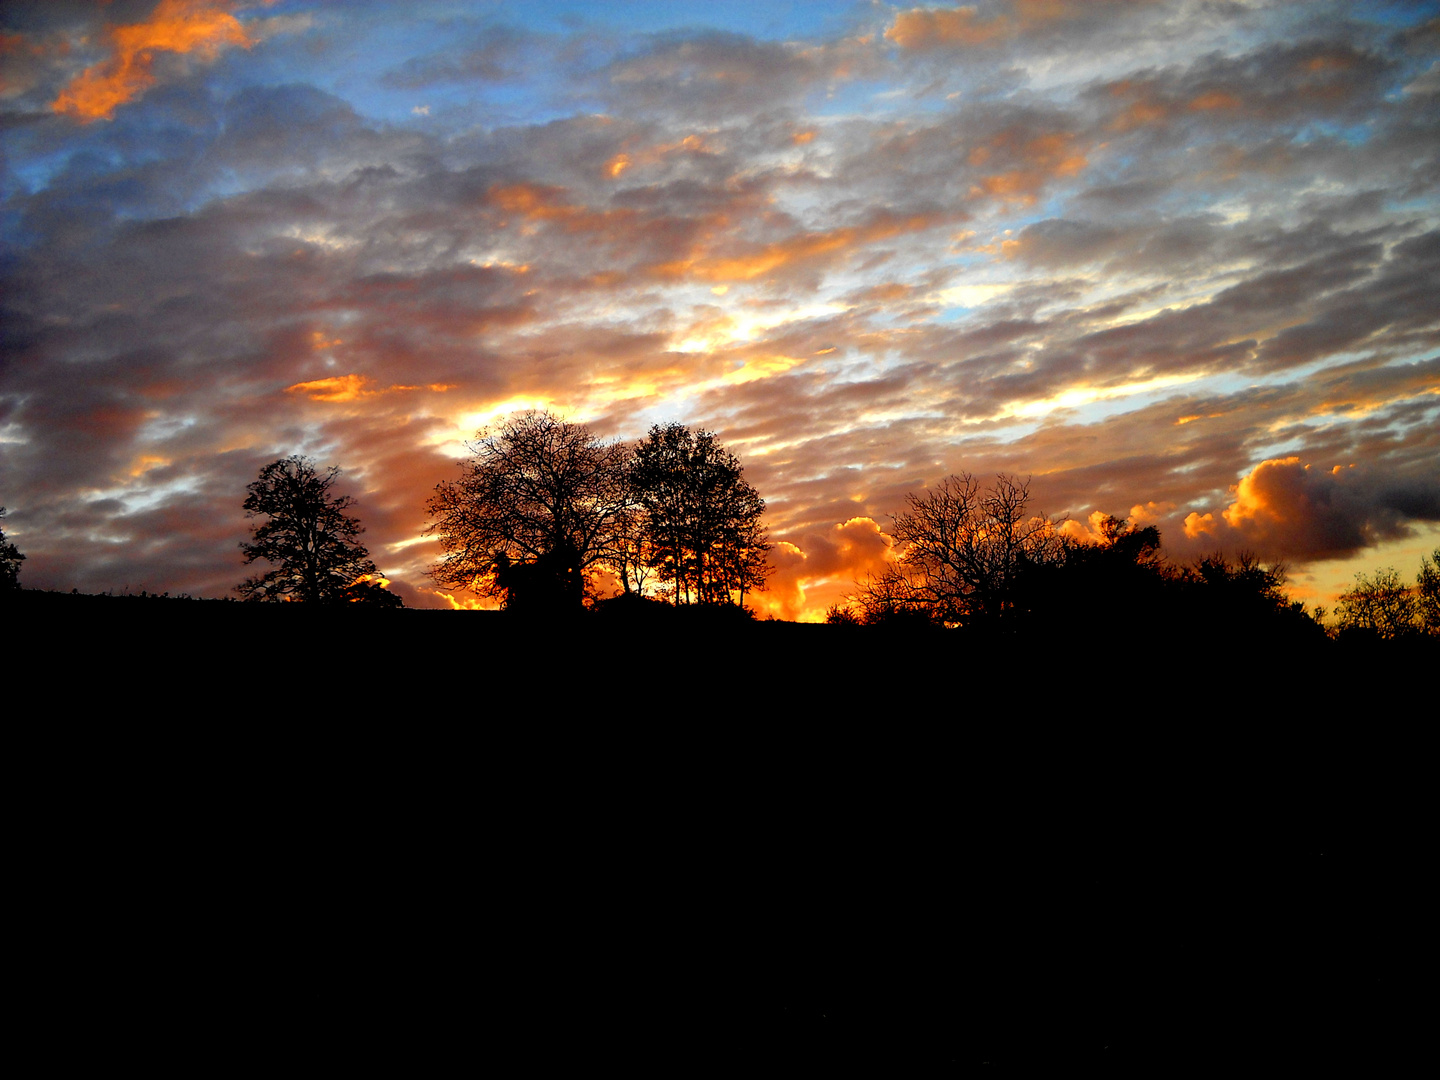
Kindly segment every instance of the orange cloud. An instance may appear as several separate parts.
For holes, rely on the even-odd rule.
[[[1188,108],[1193,111],[1206,111],[1218,109],[1231,109],[1239,107],[1241,100],[1226,91],[1212,90],[1197,96],[1189,103]]]
[[[985,143],[973,148],[968,157],[969,164],[980,167],[992,164],[1011,166],[982,177],[970,190],[971,197],[991,197],[1022,205],[1033,205],[1045,183],[1051,179],[1075,175],[1088,166],[1088,160],[1072,134],[1062,132],[1050,133],[1027,139],[1008,129],[999,133]]]
[[[393,385],[384,389],[374,389],[374,379],[358,374],[348,374],[294,384],[285,388],[285,393],[300,393],[309,396],[311,400],[336,403],[348,402],[395,392],[418,390],[421,386]],[[437,392],[444,392],[451,388],[446,384],[429,384],[423,388]]]
[[[526,223],[525,229],[546,222],[561,223],[568,232],[600,231],[613,226],[626,226],[635,218],[633,211],[592,211],[585,206],[566,201],[568,194],[566,188],[522,182],[509,185],[496,185],[487,192],[486,201],[502,210],[517,216]],[[631,164],[628,160],[610,175],[617,176]],[[502,221],[499,226],[504,227],[509,221]],[[617,166],[613,158],[610,168]]]
[[[689,258],[659,265],[654,270],[660,276],[668,278],[690,276],[709,281],[746,281],[769,274],[788,266],[837,254],[909,232],[923,231],[937,223],[938,218],[928,215],[917,215],[904,219],[885,217],[860,227],[847,227],[821,232],[804,233],[733,255],[719,255],[703,248],[692,252]]]
[[[1347,556],[1365,546],[1408,534],[1410,520],[1434,520],[1440,516],[1440,501],[1431,484],[1399,481],[1351,465],[1323,469],[1306,464],[1297,456],[1261,461],[1235,485],[1233,502],[1218,515],[1191,513],[1184,521],[1185,536],[1250,550],[1262,556],[1311,560]]]
[[[821,532],[809,533],[799,539],[799,545],[788,542],[777,543],[770,554],[770,561],[776,568],[765,592],[753,594],[754,606],[762,615],[771,614],[783,619],[817,622],[823,620],[826,609],[854,590],[856,582],[872,574],[879,574],[893,559],[893,541],[871,517],[855,517]]]
[[[1184,519],[1184,531],[1186,536],[1197,540],[1201,535],[1214,534],[1217,530],[1217,526],[1212,512],[1201,515],[1196,512],[1192,512]]]
[[[1086,523],[1069,517],[1060,523],[1056,530],[1061,536],[1084,544],[1098,544],[1104,542],[1104,534],[1100,527],[1108,516],[1102,511],[1096,510],[1089,515]]]
[[[926,50],[950,46],[966,46],[981,45],[1014,32],[1014,22],[1005,15],[982,21],[975,8],[968,6],[949,9],[915,8],[897,13],[895,21],[885,32],[885,37],[906,50]]]
[[[111,119],[116,108],[138,96],[156,80],[151,67],[155,54],[161,52],[194,53],[211,60],[224,46],[237,45],[248,48],[253,42],[241,24],[225,8],[233,6],[220,0],[161,0],[146,22],[113,27],[108,34],[112,56],[77,75],[50,106],[54,112],[73,116],[84,123],[97,119]]]
[[[715,152],[702,136],[690,135],[676,141],[639,148],[633,147],[633,141],[627,143],[627,149],[616,154],[607,161],[602,171],[607,177],[616,178],[633,166],[650,165],[662,161],[669,155],[679,152],[711,154]]]
[[[1144,504],[1136,504],[1131,507],[1128,519],[1133,526],[1140,527],[1160,522],[1166,514],[1175,509],[1175,504],[1170,502],[1160,503],[1150,501]]]
[[[1248,475],[1242,478],[1236,489],[1237,498],[1223,513],[1223,517],[1232,528],[1254,532],[1306,516],[1302,503],[1307,501],[1300,480],[1309,466],[1301,464],[1299,457],[1291,457],[1263,461]]]
[[[913,8],[897,13],[894,23],[885,32],[885,37],[904,49],[918,51],[946,48],[987,45],[1036,30],[1049,23],[1074,20],[1092,16],[1098,3],[1078,3],[1073,0],[1013,0],[1010,12],[1002,12],[988,18],[982,18],[975,7],[969,5],[951,8]],[[1128,0],[1136,4],[1149,3],[1153,0]],[[1105,6],[1124,6],[1125,0]]]
[[[1129,105],[1115,117],[1110,126],[1114,130],[1121,132],[1129,131],[1142,126],[1161,123],[1168,118],[1170,110],[1168,105],[1155,99],[1154,86],[1149,83],[1137,83],[1129,79],[1123,79],[1111,85],[1108,90],[1112,97],[1133,99]]]
[[[286,388],[286,393],[303,393],[309,396],[312,400],[330,402],[346,402],[369,396],[376,392],[369,389],[374,380],[356,373],[294,384]]]

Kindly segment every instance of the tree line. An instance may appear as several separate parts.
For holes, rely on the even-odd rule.
[[[744,478],[741,463],[707,431],[694,432],[679,423],[657,425],[635,445],[599,441],[585,427],[544,412],[526,412],[478,435],[458,479],[438,484],[426,507],[443,554],[429,572],[437,585],[495,598],[508,610],[545,615],[580,608],[591,595],[596,573],[610,572],[625,594],[659,593],[676,605],[744,605],[746,593],[765,586],[770,546],[763,522],[765,503]],[[306,458],[290,457],[269,464],[251,486],[244,507],[248,515],[266,519],[241,546],[247,562],[267,560],[273,569],[236,587],[245,599],[343,603],[398,603],[399,598],[380,587],[376,568],[357,536],[364,530],[350,513],[351,497],[328,494],[339,469],[320,473]]]
[[[1099,521],[1097,536],[1087,543],[1066,535],[1057,520],[1029,511],[1029,482],[1001,474],[988,486],[973,475],[952,476],[924,495],[907,494],[905,509],[892,520],[897,557],[882,574],[872,575],[826,614],[830,624],[960,628],[989,635],[1047,633],[1077,617],[1095,620],[1103,642],[1106,624],[1123,615],[1170,637],[1219,640],[1239,634],[1298,643],[1318,635],[1394,638],[1440,634],[1440,549],[1424,559],[1414,586],[1406,585],[1393,569],[1358,575],[1356,585],[1342,594],[1329,626],[1323,606],[1311,611],[1287,596],[1284,564],[1265,565],[1248,553],[1233,561],[1218,553],[1178,566],[1162,558],[1160,530],[1111,516]]]
[[[457,479],[438,484],[426,508],[442,554],[429,573],[441,588],[469,589],[513,611],[547,614],[579,608],[594,597],[596,575],[609,574],[623,596],[661,598],[677,606],[743,607],[748,593],[766,587],[771,547],[763,520],[765,502],[744,478],[742,465],[711,433],[674,423],[655,426],[636,444],[598,441],[586,428],[545,412],[527,412],[479,433]],[[988,634],[1027,633],[1074,618],[1146,617],[1156,632],[1194,637],[1247,631],[1296,638],[1317,633],[1384,640],[1440,636],[1440,549],[1423,558],[1413,585],[1390,567],[1359,575],[1331,612],[1289,600],[1283,565],[1216,554],[1179,566],[1161,557],[1159,530],[1106,516],[1091,541],[1077,541],[1048,516],[1031,512],[1029,482],[1002,473],[989,483],[962,472],[923,494],[909,494],[891,529],[897,558],[826,613],[830,624],[961,629]],[[242,505],[248,517],[262,519],[240,546],[246,563],[264,562],[271,567],[235,587],[244,600],[400,606],[364,547],[352,497],[331,493],[340,472],[292,455],[264,466]],[[0,533],[0,593],[17,591],[23,554]]]
[[[438,485],[426,507],[443,554],[430,575],[441,587],[464,588],[499,599],[506,608],[526,612],[580,607],[596,571],[611,572],[625,595],[657,590],[676,605],[743,605],[748,591],[765,587],[770,546],[763,522],[765,503],[744,478],[741,463],[707,431],[694,432],[678,422],[655,426],[635,446],[598,441],[587,429],[541,411],[515,416],[476,439],[459,479]]]

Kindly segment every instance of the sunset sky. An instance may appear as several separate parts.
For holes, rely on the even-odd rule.
[[[51,0],[2,6],[3,224],[0,236],[0,496],[26,587],[225,596],[243,577],[244,490],[268,461],[297,452],[345,470],[335,490],[355,496],[371,555],[409,606],[474,602],[432,587],[424,502],[482,427],[518,408],[549,408],[609,439],[633,440],[670,419],[714,431],[766,501],[777,572],[761,613],[812,619],[891,555],[885,531],[905,496],[956,472],[1031,476],[1033,505],[1082,535],[1097,512],[1159,526],[1170,558],[1246,550],[1288,564],[1293,595],[1327,605],[1357,571],[1392,564],[1410,578],[1440,533],[1440,4],[1181,0],[980,0],[965,7],[833,2],[571,2]]]

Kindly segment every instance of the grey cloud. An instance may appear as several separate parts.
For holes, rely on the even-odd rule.
[[[410,58],[381,77],[382,85],[400,88],[421,88],[440,83],[480,81],[499,82],[522,77],[539,62],[540,39],[515,27],[501,25],[484,27],[442,52]],[[447,28],[459,37],[466,29],[465,25],[451,23]]]
[[[714,31],[657,35],[630,53],[618,57],[595,73],[595,91],[618,107],[672,113],[680,112],[692,117],[710,119],[771,110],[781,103],[793,101],[826,79],[845,78],[856,57],[830,49],[807,49]]]

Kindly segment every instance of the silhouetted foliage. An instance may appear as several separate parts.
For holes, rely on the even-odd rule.
[[[1028,514],[1028,484],[1003,475],[988,489],[967,474],[951,477],[926,496],[907,495],[908,510],[894,518],[897,559],[884,573],[871,576],[826,617],[828,622],[900,627],[961,626],[974,641],[1002,631],[1008,640],[1019,634],[1050,640],[1058,628],[1080,630],[1066,643],[1074,655],[1105,656],[1118,640],[1097,627],[1120,618],[1149,638],[1198,645],[1218,640],[1306,647],[1325,640],[1320,624],[1284,593],[1284,566],[1264,566],[1247,554],[1232,562],[1217,554],[1187,568],[1170,567],[1160,555],[1160,531],[1111,516],[1101,518],[1094,541],[1063,537],[1049,517]]]
[[[26,558],[13,543],[6,541],[3,529],[0,529],[0,592],[18,591],[21,587],[18,581],[20,564]],[[0,506],[0,520],[5,516],[6,509]]]
[[[1422,556],[1421,569],[1417,579],[1419,618],[1421,626],[1427,634],[1440,635],[1440,548],[1437,548],[1431,557]]]
[[[647,517],[638,505],[632,505],[617,516],[610,544],[602,560],[620,581],[623,595],[644,595],[646,584],[655,574],[654,546],[647,531]]]
[[[893,566],[878,575],[871,575],[863,582],[859,582],[855,592],[846,597],[847,608],[859,623],[870,626],[885,626],[895,629],[933,627],[943,625],[942,608],[935,604],[932,597],[917,587],[913,579],[901,569]]]
[[[612,555],[631,497],[626,481],[627,451],[622,445],[598,443],[583,425],[570,424],[549,413],[532,411],[509,419],[494,431],[482,431],[470,448],[473,458],[459,463],[464,472],[459,480],[440,484],[426,506],[433,521],[427,532],[438,535],[444,554],[430,572],[437,584],[501,598],[505,606],[529,610],[581,607],[588,569]]]
[[[1405,584],[1396,570],[1386,567],[1368,576],[1362,573],[1356,575],[1356,584],[1340,595],[1336,610],[1340,631],[1368,633],[1383,639],[1393,639],[1419,631],[1421,626],[1421,597]],[[1422,564],[1422,582],[1425,568]]]
[[[966,625],[1001,621],[1015,614],[1018,587],[1027,571],[1060,561],[1065,550],[1050,518],[1028,514],[1029,483],[1002,473],[988,489],[969,473],[949,477],[926,496],[906,495],[908,508],[895,517],[892,531],[900,554],[893,580],[876,582],[881,608],[892,603],[896,611],[926,608],[932,618],[947,624]],[[862,602],[869,610],[875,604]]]
[[[391,591],[378,581],[370,579],[363,579],[351,585],[343,597],[347,602],[385,608],[400,608],[404,606],[403,598]]]
[[[268,520],[252,529],[252,540],[240,544],[247,564],[263,559],[276,567],[235,587],[246,600],[265,601],[291,600],[327,604],[359,602],[398,606],[401,600],[369,580],[379,572],[356,537],[364,531],[357,519],[345,513],[355,504],[350,496],[330,496],[329,491],[340,471],[336,466],[320,474],[309,459],[295,455],[269,463],[251,485],[243,506],[248,517],[262,516]]]
[[[1286,576],[1284,564],[1263,565],[1251,553],[1241,553],[1233,563],[1219,553],[1199,559],[1192,567],[1176,573],[1176,613],[1184,622],[1178,627],[1195,637],[1211,640],[1228,640],[1232,643],[1262,638],[1274,644],[1287,639],[1304,642],[1323,635],[1323,629],[1305,611],[1302,603],[1291,601],[1285,591]]]
[[[1093,543],[1067,538],[1059,545],[1058,555],[1049,552],[1043,560],[1021,562],[1011,594],[1015,612],[1054,622],[1073,618],[1076,613],[1102,611],[1121,613],[1129,620],[1153,620],[1161,616],[1173,576],[1159,554],[1160,534],[1154,526],[1131,526],[1126,519],[1107,516],[1098,523],[1098,537]]]
[[[674,603],[726,604],[733,601],[743,607],[745,592],[763,588],[771,570],[766,555],[771,547],[761,520],[766,504],[743,477],[743,470],[735,456],[722,448],[710,432],[693,433],[681,424],[656,425],[635,448],[630,473],[631,490],[643,514],[644,558],[671,587]]]

